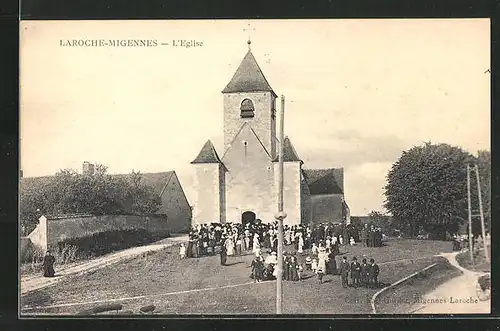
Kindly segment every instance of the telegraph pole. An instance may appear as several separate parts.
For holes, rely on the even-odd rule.
[[[278,240],[277,265],[276,288],[276,314],[282,314],[282,284],[283,262],[283,219],[287,216],[283,209],[284,174],[284,165],[283,161],[284,153],[284,117],[285,99],[283,95],[281,97],[280,126],[279,151],[279,177],[278,200],[278,213],[274,216],[278,221]]]
[[[469,241],[470,259],[472,264],[474,264],[473,250],[472,223],[472,218],[471,203],[471,199],[470,178],[470,166],[471,165],[467,164],[467,185],[468,205],[468,223]]]
[[[478,196],[479,202],[479,206],[481,222],[482,234],[484,250],[485,257],[487,261],[489,261],[488,246],[487,248],[486,238],[485,227],[483,209],[481,191],[480,181],[478,165],[476,163],[475,168],[477,182]]]

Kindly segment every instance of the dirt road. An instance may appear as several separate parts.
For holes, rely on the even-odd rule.
[[[47,278],[40,275],[35,276],[21,277],[20,285],[21,295],[25,294],[31,291],[43,288],[58,282],[70,275],[75,275],[90,272],[107,266],[116,263],[132,258],[148,251],[157,251],[176,244],[180,242],[186,242],[188,239],[187,235],[182,235],[180,236],[174,236],[152,244],[123,250],[115,253],[105,255],[95,259],[82,263],[77,264],[57,270],[57,265],[56,268],[56,274],[54,278]]]
[[[484,274],[468,270],[460,266],[455,258],[458,253],[447,253],[442,255],[454,266],[462,271],[463,275],[452,279],[435,289],[435,290],[424,296],[424,301],[431,300],[441,300],[441,302],[433,303],[424,303],[413,313],[418,314],[462,314],[491,313],[491,300],[479,301],[476,291],[477,278]]]

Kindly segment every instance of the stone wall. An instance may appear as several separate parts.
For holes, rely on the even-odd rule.
[[[169,223],[165,215],[151,215],[147,216],[139,215],[113,215],[93,216],[79,215],[79,216],[60,218],[47,218],[43,216],[39,219],[39,223],[35,229],[28,237],[33,244],[45,250],[67,239],[85,237],[94,234],[108,231],[138,229],[144,229],[153,234],[166,237],[172,232],[172,228]]]
[[[332,222],[337,223],[341,223],[343,215],[342,210],[342,195],[338,194],[331,194],[329,195],[315,195],[311,196],[312,210],[311,220],[314,224]]]

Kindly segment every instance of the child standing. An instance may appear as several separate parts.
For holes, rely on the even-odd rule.
[[[312,261],[311,268],[314,273],[318,272],[317,271],[318,264],[316,259],[313,259]]]
[[[182,243],[181,242],[179,253],[181,259],[184,259],[186,256],[186,248],[184,244]]]
[[[317,255],[318,253],[318,248],[315,242],[314,244],[313,242],[311,250],[313,255]]]
[[[312,260],[310,256],[307,256],[305,260],[305,269],[308,270],[312,270],[311,265],[312,267]]]

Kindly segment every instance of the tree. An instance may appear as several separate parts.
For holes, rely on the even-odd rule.
[[[144,214],[150,214],[154,213],[158,211],[161,205],[161,200],[159,196],[154,192],[153,188],[144,184],[142,180],[142,175],[138,172],[134,172],[133,170],[129,178],[131,179],[128,182],[128,190],[127,195],[129,203],[130,208],[133,213]]]
[[[20,187],[20,213],[21,225],[25,228],[27,233],[31,232],[36,225],[38,218],[43,214],[66,214],[83,213],[96,215],[129,213],[138,214],[149,214],[157,212],[161,205],[161,200],[152,188],[143,183],[141,174],[132,172],[127,180],[107,174],[107,167],[97,164],[93,174],[80,174],[73,170],[69,169],[60,170],[55,176],[38,179],[23,178]]]
[[[377,211],[372,211],[367,215],[369,216],[371,225],[372,225],[381,229],[383,234],[389,234],[391,229],[391,220],[390,216],[386,215],[381,212]]]
[[[491,234],[491,155],[490,151],[481,150],[483,151],[478,151],[477,162],[480,176],[481,194],[484,213],[484,218],[487,229]]]
[[[399,225],[412,237],[422,231],[432,234],[436,238],[445,239],[447,233],[457,233],[460,224],[467,216],[466,165],[475,160],[473,156],[459,148],[445,144],[433,144],[429,142],[421,146],[416,146],[402,153],[401,157],[392,166],[387,176],[387,183],[385,187],[385,207],[392,214],[395,224]]]

